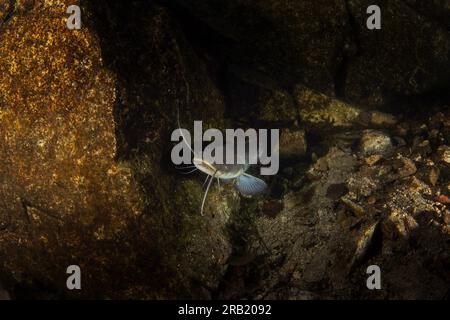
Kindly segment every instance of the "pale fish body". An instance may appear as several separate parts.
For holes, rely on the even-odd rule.
[[[181,135],[184,141],[193,154],[193,163],[196,168],[207,175],[205,183],[209,180],[202,202],[201,209],[201,213],[203,216],[203,210],[206,198],[211,184],[214,179],[228,181],[233,181],[236,188],[242,194],[251,196],[256,195],[262,192],[267,188],[267,184],[262,180],[249,174],[245,173],[249,167],[249,161],[242,161],[242,155],[235,155],[237,159],[241,159],[235,164],[219,164],[211,163],[199,157],[192,149],[181,131]],[[179,119],[179,111],[178,113],[178,125],[180,130],[181,127]],[[244,155],[244,159],[248,159],[248,155]],[[225,147],[223,151],[227,151]],[[244,163],[242,165],[238,162]]]
[[[210,178],[202,203],[201,210],[201,214],[203,214],[204,203],[210,186],[214,178],[218,180],[234,180],[236,189],[240,191],[241,194],[251,196],[256,195],[264,191],[267,187],[266,183],[262,180],[249,174],[245,173],[249,166],[247,163],[241,164],[218,164],[210,163],[198,157],[193,157],[193,163],[197,169],[208,175],[206,182]]]

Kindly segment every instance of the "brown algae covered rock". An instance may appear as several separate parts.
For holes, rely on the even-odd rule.
[[[25,286],[33,286],[36,281],[51,289],[60,290],[65,283],[65,271],[70,264],[78,264],[83,271],[83,291],[66,293],[71,295],[113,297],[177,297],[187,291],[192,294],[192,281],[198,281],[208,287],[214,287],[230,249],[221,228],[227,221],[213,218],[198,220],[200,199],[186,203],[190,193],[201,194],[199,188],[181,188],[175,179],[161,179],[162,136],[175,127],[175,117],[155,117],[165,108],[177,105],[187,108],[190,99],[201,99],[216,110],[222,101],[203,69],[192,70],[196,56],[187,48],[181,53],[179,46],[186,46],[182,39],[174,38],[173,46],[166,47],[161,40],[173,36],[169,16],[155,6],[149,12],[147,35],[151,46],[147,54],[158,59],[144,75],[150,84],[159,81],[160,90],[149,92],[145,84],[133,85],[133,79],[108,66],[108,41],[94,30],[95,12],[85,5],[84,27],[80,30],[69,30],[66,26],[66,7],[79,1],[44,1],[23,14],[15,14],[0,30],[0,169],[1,218],[0,245],[0,273],[10,275],[6,280],[11,287],[18,282]],[[230,212],[227,197],[213,198],[209,206],[211,211]],[[192,234],[199,234],[203,248],[211,247],[212,254],[198,256]],[[182,71],[175,72],[171,79],[165,73],[170,67],[189,70],[190,77],[184,77]],[[186,92],[170,90],[188,86],[191,98],[186,99]],[[201,297],[208,296],[207,290],[199,290],[194,295]],[[127,128],[136,124],[132,139]],[[118,272],[123,275],[119,284],[115,276]],[[140,120],[133,117],[140,107]],[[129,104],[126,100],[129,95],[135,98]],[[213,93],[203,94],[197,90],[206,90]],[[202,183],[193,179],[194,185]],[[122,59],[127,52],[117,58]]]
[[[391,139],[388,135],[383,132],[376,130],[372,130],[364,130],[362,134],[361,141],[361,152],[366,155],[373,155],[377,154],[382,155],[387,153],[391,151],[393,147]]]
[[[17,280],[33,281],[32,274],[45,283],[63,281],[64,269],[75,260],[83,267],[87,267],[88,263],[94,265],[91,275],[97,275],[102,267],[100,248],[113,259],[118,257],[114,252],[114,239],[126,229],[131,218],[135,220],[144,207],[143,196],[129,168],[115,161],[116,147],[113,107],[116,95],[115,76],[103,66],[98,39],[87,29],[68,31],[63,18],[67,2],[51,2],[25,15],[13,16],[1,31],[0,44],[0,128],[1,190],[3,199],[0,213],[10,217],[10,224],[0,235],[2,269],[12,271]],[[93,285],[87,274],[86,287]],[[54,266],[61,268],[60,276]],[[105,281],[100,276],[97,281]]]

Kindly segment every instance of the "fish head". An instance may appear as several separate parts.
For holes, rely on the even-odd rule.
[[[193,160],[193,162],[194,166],[204,173],[208,175],[214,175],[217,171],[216,167],[212,164],[208,162],[203,159],[198,157],[194,157]]]

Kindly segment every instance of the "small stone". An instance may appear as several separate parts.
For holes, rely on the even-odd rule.
[[[323,158],[319,158],[314,165],[314,169],[318,170],[319,171],[327,171],[328,169],[328,163],[326,157],[321,157]]]
[[[440,157],[440,160],[448,164],[450,164],[450,147],[445,145],[444,146],[440,146],[438,149],[438,153]]]
[[[376,154],[381,155],[388,153],[392,148],[392,142],[390,137],[382,131],[374,130],[368,129],[370,130],[364,130],[361,140],[361,151],[366,155],[372,155]]]
[[[360,195],[367,197],[371,195],[376,191],[379,186],[379,185],[378,181],[376,181],[366,176],[359,176],[355,177],[351,177],[347,180],[348,190],[355,194]]]
[[[280,156],[289,158],[294,157],[300,157],[306,154],[307,144],[305,136],[305,130],[298,130],[294,131],[289,129],[282,129],[280,139]]]
[[[372,155],[366,158],[365,159],[366,164],[369,164],[367,165],[372,166],[379,162],[382,158],[382,156],[380,155],[374,154],[376,155]]]
[[[273,204],[275,211],[281,208],[280,212],[283,209],[288,211],[292,209],[301,204],[302,199],[300,198],[298,193],[295,193],[291,192],[287,194],[283,197],[283,202],[279,204]],[[279,206],[278,209],[274,207]]]
[[[377,111],[373,111],[371,114],[371,119],[370,123],[377,126],[386,126],[391,127],[397,124],[397,120],[393,115]]]
[[[440,172],[439,168],[435,167],[433,167],[430,172],[429,177],[429,181],[434,187],[439,179]]]
[[[357,241],[354,255],[350,265],[350,268],[352,268],[363,260],[367,253],[369,248],[372,244],[374,239],[374,235],[376,231],[379,224],[379,221],[376,222],[370,225],[365,229],[363,230]]]
[[[423,140],[419,137],[417,137],[414,139],[413,146],[413,151],[417,153],[419,154],[417,155],[424,155],[428,154],[432,151],[431,148],[429,140]]]
[[[436,198],[436,200],[437,202],[448,205],[449,203],[450,205],[450,198],[448,196],[444,195],[441,195]]]
[[[319,171],[312,167],[305,173],[306,178],[311,181],[315,181],[320,180],[321,176],[320,172],[317,172]]]
[[[364,217],[365,215],[365,211],[363,207],[357,204],[345,196],[341,198],[341,201],[354,213],[358,216],[360,217]]]
[[[409,237],[410,232],[417,228],[419,226],[416,220],[411,216],[404,212],[397,210],[393,210],[387,219],[387,222],[390,223],[393,228],[391,231],[405,238]]]
[[[417,172],[417,169],[413,161],[407,158],[402,157],[401,160],[402,164],[403,164],[398,170],[399,176],[403,178],[414,174]]]

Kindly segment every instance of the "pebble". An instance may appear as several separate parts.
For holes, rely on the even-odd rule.
[[[439,168],[433,167],[430,172],[429,177],[429,181],[434,187],[439,179],[440,172]]]
[[[440,160],[448,164],[450,164],[450,147],[445,145],[438,147],[438,153],[440,156]]]
[[[393,147],[391,139],[388,135],[381,131],[368,129],[370,130],[364,130],[361,140],[361,150],[363,154],[368,155],[375,155],[373,154],[383,155],[389,152]]]
[[[351,264],[351,268],[363,260],[367,253],[369,248],[373,242],[374,238],[374,235],[378,225],[380,225],[378,221],[370,225],[365,229],[362,232],[356,244],[356,248]]]
[[[365,159],[366,164],[369,164],[367,165],[372,166],[379,162],[382,158],[382,156],[380,155],[372,155],[366,158]]]
[[[361,206],[357,204],[348,198],[348,197],[345,196],[341,198],[341,201],[354,213],[358,216],[360,217],[364,217],[366,214],[366,213],[365,209]]]
[[[328,169],[328,162],[326,157],[321,157],[323,158],[319,158],[314,165],[314,169],[318,170],[319,171],[327,171]]]
[[[448,205],[449,203],[450,205],[450,198],[448,196],[444,195],[439,195],[441,196],[438,196],[436,200],[440,203]]]
[[[393,115],[377,111],[372,111],[371,116],[371,124],[379,126],[392,126],[396,125],[398,121],[397,120]]]
[[[407,158],[402,157],[401,159],[402,165],[398,170],[399,176],[403,178],[414,174],[418,171],[417,170],[416,166],[413,161]]]
[[[298,130],[282,129],[280,140],[280,156],[289,158],[292,157],[300,157],[305,155],[307,148],[307,144],[305,136],[305,130]]]

